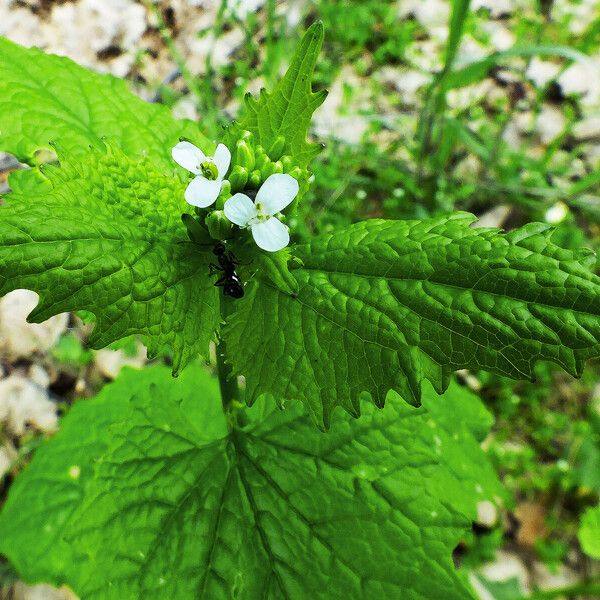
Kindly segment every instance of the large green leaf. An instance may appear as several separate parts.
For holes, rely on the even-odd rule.
[[[319,153],[321,146],[313,143],[307,143],[306,138],[313,112],[322,104],[328,93],[324,90],[316,93],[312,92],[311,82],[314,69],[323,40],[324,33],[322,22],[317,22],[308,29],[299,46],[285,75],[270,94],[263,89],[258,99],[253,98],[251,94],[246,95],[246,113],[241,123],[242,128],[253,133],[258,143],[268,150],[280,135],[285,138],[284,153],[293,156],[294,164],[304,167]]]
[[[61,167],[44,167],[47,181],[29,190],[10,194],[0,212],[0,296],[16,288],[32,289],[40,295],[40,302],[29,319],[40,322],[59,312],[81,309],[94,313],[97,322],[90,341],[93,347],[100,348],[115,340],[135,334],[142,335],[152,356],[164,350],[174,357],[174,372],[199,353],[205,353],[220,319],[218,293],[208,274],[212,253],[188,240],[180,215],[189,208],[183,199],[184,186],[178,178],[163,176],[149,159],[130,160],[117,150],[107,148],[92,152],[78,162],[64,161]]]
[[[80,66],[68,59],[45,54],[36,49],[26,49],[0,37],[0,149],[13,154],[23,162],[32,163],[37,150],[49,147],[50,142],[59,143],[66,155],[73,157],[85,155],[90,145],[100,149],[104,138],[131,157],[149,156],[156,166],[172,172],[173,167],[168,150],[177,143],[180,136],[185,136],[207,150],[211,146],[192,121],[175,121],[167,107],[144,102],[129,92],[125,82],[108,75],[100,75]]]
[[[580,374],[585,359],[600,355],[600,279],[589,270],[590,256],[561,249],[551,243],[543,225],[533,224],[503,236],[498,231],[469,228],[473,216],[461,214],[452,217],[420,221],[366,221],[318,238],[294,251],[304,264],[292,272],[298,283],[298,294],[282,291],[266,281],[253,282],[224,330],[235,373],[246,377],[249,402],[263,393],[272,393],[277,399],[302,399],[317,423],[326,427],[336,404],[358,416],[360,392],[368,392],[377,405],[382,406],[389,388],[397,391],[406,401],[418,405],[422,380],[429,380],[438,391],[444,391],[452,371],[462,368],[480,368],[516,378],[532,378],[535,360],[554,361],[573,374]]]
[[[123,381],[109,387],[96,399],[85,401],[64,419],[60,433],[38,451],[33,461],[13,487],[0,518],[0,550],[8,556],[24,579],[68,583],[85,600],[137,598],[217,599],[342,598],[467,599],[471,596],[454,570],[450,554],[476,512],[476,502],[496,496],[499,487],[489,463],[472,434],[470,420],[457,417],[468,392],[455,386],[444,399],[427,390],[423,408],[412,408],[393,395],[383,412],[367,404],[364,418],[356,422],[343,413],[337,416],[328,435],[317,432],[298,404],[282,412],[263,402],[241,415],[243,423],[228,432],[214,383],[197,366],[189,369],[174,383],[164,367],[127,375]],[[74,481],[73,466],[82,474]]]

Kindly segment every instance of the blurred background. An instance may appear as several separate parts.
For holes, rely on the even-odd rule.
[[[326,146],[313,165],[315,179],[294,227],[299,238],[367,217],[420,218],[464,209],[480,216],[479,225],[510,229],[535,220],[555,225],[554,241],[563,246],[597,248],[600,237],[600,0],[472,0],[469,13],[449,28],[451,0],[166,0],[161,2],[125,0],[0,0],[0,34],[21,44],[68,56],[84,66],[127,79],[134,91],[148,101],[168,104],[176,116],[196,119],[210,136],[218,139],[221,126],[239,113],[245,93],[272,87],[285,70],[294,47],[307,26],[319,18],[325,23],[326,40],[314,83],[331,91],[315,117],[312,135]],[[578,381],[547,365],[539,366],[535,385],[476,372],[460,373],[462,381],[481,396],[497,421],[484,443],[508,492],[504,507],[483,506],[471,533],[455,551],[455,562],[468,572],[482,599],[595,597],[581,583],[600,576],[600,563],[582,553],[576,534],[584,510],[597,504],[600,487],[600,363],[595,362]],[[36,302],[36,294],[17,290],[0,301],[0,501],[39,443],[58,428],[58,417],[76,400],[93,394],[125,365],[144,366],[145,350],[134,341],[94,353],[86,347],[89,330],[73,315],[59,315],[40,325],[27,325],[25,318]],[[0,598],[36,600],[74,598],[68,591],[17,582],[9,566],[0,561]],[[7,174],[20,166],[9,156],[0,154],[0,193],[8,191]]]

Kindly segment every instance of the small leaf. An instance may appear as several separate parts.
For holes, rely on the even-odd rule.
[[[404,598],[408,600],[466,600],[472,597],[453,567],[451,552],[474,519],[477,501],[494,498],[500,488],[491,466],[468,427],[457,416],[467,391],[455,385],[445,399],[426,390],[426,408],[411,408],[394,395],[383,412],[367,406],[360,422],[338,414],[327,436],[317,431],[298,405],[281,412],[263,401],[247,412],[247,423],[228,432],[214,380],[198,367],[190,367],[173,383],[164,367],[128,374],[98,397],[81,403],[65,418],[60,432],[39,450],[32,463],[13,487],[0,518],[0,547],[25,579],[67,583],[85,600],[134,598],[190,600],[308,598]],[[75,459],[82,475],[79,484],[68,479]],[[88,436],[99,440],[89,447]]]
[[[90,153],[76,163],[64,161],[61,167],[44,167],[47,185],[7,196],[5,205],[0,210],[0,296],[16,288],[30,289],[40,294],[40,302],[29,318],[38,323],[57,313],[76,310],[89,311],[97,317],[90,343],[93,348],[101,348],[116,340],[136,334],[141,335],[152,356],[165,350],[173,356],[175,372],[200,353],[205,353],[220,319],[218,293],[208,275],[212,252],[189,241],[180,215],[189,209],[183,198],[184,185],[176,178],[163,176],[148,159],[130,160],[114,148]]]
[[[90,145],[101,150],[104,139],[131,157],[148,156],[160,170],[173,172],[173,165],[168,151],[183,135],[208,151],[212,146],[192,121],[176,121],[165,106],[143,102],[129,91],[124,81],[108,75],[100,75],[78,65],[69,59],[45,54],[36,48],[26,49],[0,37],[0,149],[13,154],[22,162],[35,163],[35,153],[42,148],[50,148],[50,142],[59,142],[64,154],[72,158],[84,156]]]
[[[589,258],[551,244],[547,227],[535,223],[503,236],[497,231],[470,228],[473,217],[461,213],[453,217],[419,221],[365,221],[338,232],[313,239],[309,244],[293,249],[304,265],[292,271],[300,290],[293,296],[264,280],[251,282],[224,330],[235,373],[246,377],[248,402],[267,392],[279,398],[303,401],[318,425],[326,427],[336,405],[358,416],[360,394],[367,391],[378,406],[382,406],[389,388],[398,392],[408,403],[419,404],[422,380],[429,380],[440,393],[445,389],[452,371],[463,368],[484,369],[515,378],[533,378],[533,364],[540,359],[557,363],[574,375],[580,374],[585,360],[600,354],[600,279],[587,269]]]
[[[246,97],[246,113],[240,124],[242,129],[250,131],[255,137],[257,143],[275,155],[288,154],[293,156],[294,164],[304,167],[320,152],[321,145],[305,142],[313,112],[322,104],[328,93],[324,90],[317,93],[312,92],[311,82],[314,69],[323,40],[324,33],[322,22],[317,22],[307,30],[297,50],[285,75],[270,94],[262,90],[259,99],[254,99],[249,93]],[[282,137],[286,141],[282,149]]]
[[[578,537],[583,551],[592,558],[600,559],[600,505],[587,509],[583,516],[578,533]]]

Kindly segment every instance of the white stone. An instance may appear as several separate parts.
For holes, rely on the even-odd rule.
[[[68,322],[68,314],[57,315],[41,323],[27,323],[26,318],[37,304],[38,296],[35,292],[27,290],[15,290],[0,299],[0,352],[12,358],[19,357],[27,357],[36,351],[43,352],[55,345],[61,335],[66,329]]]
[[[496,523],[498,519],[498,510],[494,503],[488,500],[477,502],[477,512],[476,523],[482,526],[489,528],[493,527]]]
[[[542,562],[536,561],[533,565],[533,576],[536,583],[542,591],[547,591],[559,588],[575,585],[581,581],[581,577],[578,573],[562,564],[558,565],[556,571],[552,571]]]
[[[95,360],[96,368],[106,377],[110,379],[115,379],[118,375],[121,369],[125,366],[129,366],[135,368],[142,368],[146,363],[146,350],[142,344],[137,344],[137,352],[135,356],[129,356],[121,349],[117,350],[105,349],[100,350],[96,353]]]
[[[561,74],[557,80],[564,94],[578,96],[582,105],[587,106],[597,106],[600,102],[600,78],[597,73],[600,72],[600,57],[586,59],[575,62],[571,65]]]
[[[533,57],[526,71],[526,76],[537,88],[542,88],[558,76],[562,66],[556,63],[542,60],[537,57]]]
[[[17,453],[13,446],[5,443],[0,449],[0,478],[2,478],[8,471],[11,467],[15,458],[17,457]]]
[[[57,429],[57,420],[56,404],[49,399],[47,391],[26,378],[19,375],[12,375],[0,381],[0,421],[4,421],[8,430],[18,436],[24,434],[27,424],[41,431],[52,432]]]
[[[550,143],[559,135],[563,132],[566,126],[566,119],[562,111],[557,108],[552,106],[544,105],[537,117],[536,124],[536,130],[542,143],[546,145]]]
[[[572,132],[575,138],[579,140],[589,140],[595,138],[600,138],[600,114],[582,119],[575,124]]]
[[[12,600],[77,600],[77,596],[65,586],[58,589],[46,584],[28,585],[22,582],[17,582],[13,588]]]
[[[523,562],[516,553],[501,550],[496,552],[494,561],[486,564],[477,571],[488,580],[496,582],[503,582],[516,577],[523,594],[528,594],[530,590],[530,577],[527,569]]]

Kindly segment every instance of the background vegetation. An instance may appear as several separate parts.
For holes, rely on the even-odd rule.
[[[482,0],[458,3],[451,21],[449,0],[266,0],[138,3],[128,0],[61,2],[0,2],[0,33],[27,45],[44,45],[48,50],[68,54],[78,62],[128,78],[141,97],[170,105],[176,114],[198,118],[209,135],[218,139],[222,124],[237,114],[245,93],[277,82],[304,27],[319,18],[325,23],[326,43],[317,74],[318,87],[328,87],[331,95],[317,114],[313,135],[326,146],[313,166],[314,181],[295,231],[301,238],[367,217],[418,218],[464,210],[477,214],[482,224],[510,229],[534,220],[556,225],[555,240],[562,246],[598,248],[600,229],[600,3],[596,0]],[[496,422],[484,444],[507,490],[502,509],[483,505],[472,533],[456,550],[455,561],[467,570],[483,598],[559,597],[594,597],[593,583],[600,575],[600,565],[582,552],[576,533],[585,510],[598,504],[600,489],[600,407],[599,364],[590,364],[579,381],[549,366],[539,368],[536,383],[522,383],[476,372],[460,373],[461,380],[482,397]],[[86,349],[87,329],[71,316],[34,332],[30,346],[15,347],[24,326],[18,312],[25,314],[23,295],[15,312],[3,299],[0,321],[5,379],[0,382],[0,474],[4,473],[2,495],[43,437],[56,426],[56,413],[67,411],[72,402],[99,389],[126,361],[140,366],[144,361],[136,344],[95,354]],[[23,427],[8,407],[17,393],[31,398],[31,415],[22,417]],[[18,583],[11,593],[30,597],[31,589]],[[0,162],[5,174],[15,166],[7,156]],[[5,590],[13,584],[7,566]],[[24,381],[16,393],[15,376]],[[27,390],[32,381],[39,394]]]

